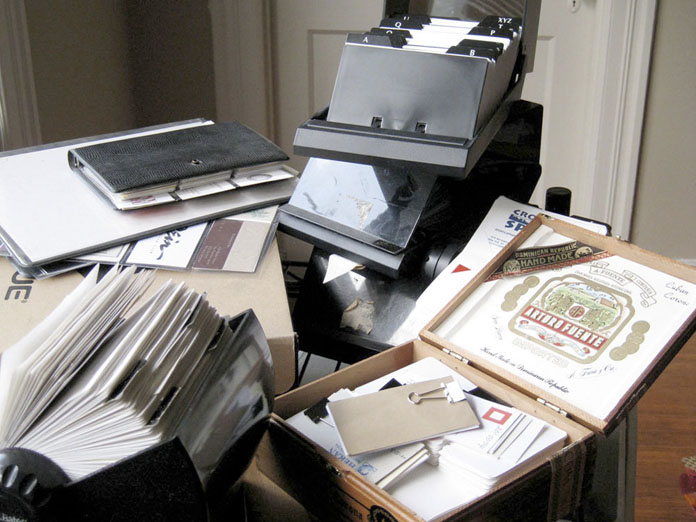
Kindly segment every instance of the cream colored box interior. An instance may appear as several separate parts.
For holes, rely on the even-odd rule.
[[[570,468],[584,472],[586,453],[593,451],[585,446],[592,443],[593,431],[512,388],[421,340],[416,340],[393,348],[354,365],[278,397],[274,405],[274,421],[257,452],[256,461],[261,471],[295,497],[316,515],[332,517],[340,516],[350,520],[366,520],[377,507],[385,510],[398,520],[423,520],[418,515],[397,501],[386,492],[364,479],[353,469],[318,446],[287,424],[283,420],[313,405],[341,388],[354,388],[426,357],[434,357],[454,369],[475,384],[510,405],[544,420],[568,433],[564,451],[579,461]],[[558,491],[553,494],[558,498],[554,511],[565,514],[576,503],[578,491],[563,491],[563,478],[556,476],[552,478]],[[522,481],[530,469],[524,469],[509,477],[486,496]],[[319,459],[324,476],[315,483],[311,483],[311,469]],[[458,516],[465,516],[469,508],[476,508],[477,501],[469,505],[462,505],[456,511]],[[333,498],[332,504],[337,511],[328,510],[323,503],[327,498]],[[321,495],[314,495],[317,487],[321,488]],[[549,489],[549,483],[537,485]],[[551,495],[545,492],[544,501]],[[546,506],[538,506],[541,513]],[[575,481],[564,481],[570,485]]]

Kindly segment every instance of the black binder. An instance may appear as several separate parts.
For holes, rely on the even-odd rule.
[[[204,176],[250,166],[284,161],[289,158],[284,152],[269,140],[239,122],[234,121],[212,124],[101,143],[69,150],[69,160],[83,175],[88,168],[101,183],[96,187],[118,193],[148,187],[155,188],[162,185],[174,184]],[[91,175],[86,178],[91,181]]]

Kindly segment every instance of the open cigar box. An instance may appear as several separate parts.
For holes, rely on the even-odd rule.
[[[270,426],[255,457],[259,469],[321,520],[558,520],[573,513],[582,503],[594,470],[597,441],[610,433],[636,405],[639,399],[692,334],[696,325],[696,269],[639,248],[627,242],[594,233],[540,214],[509,243],[421,332],[420,338],[393,348],[276,398]],[[544,423],[545,430],[565,433],[558,444],[519,460],[482,490],[471,487],[445,458],[449,449],[442,450],[438,467],[426,462],[382,489],[366,478],[365,464],[356,466],[355,460],[315,442],[292,421],[340,389],[352,390],[406,370],[427,358],[447,367],[493,400]]]

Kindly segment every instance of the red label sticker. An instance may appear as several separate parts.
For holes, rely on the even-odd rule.
[[[510,417],[511,417],[511,413],[498,409],[492,406],[483,416],[483,418],[490,421],[501,425],[505,424]]]

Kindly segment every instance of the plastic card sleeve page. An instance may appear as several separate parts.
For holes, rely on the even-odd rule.
[[[434,333],[462,348],[598,418],[606,420],[645,370],[649,368],[669,340],[696,308],[696,285],[561,235],[543,224],[502,265],[444,320]]]
[[[277,205],[273,205],[200,224],[171,230],[165,233],[145,238],[133,243],[77,257],[75,261],[85,261],[180,270],[195,269],[240,272],[254,272],[259,262],[263,257],[274,236]]]

